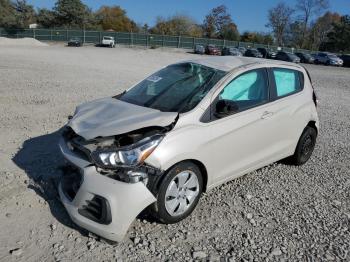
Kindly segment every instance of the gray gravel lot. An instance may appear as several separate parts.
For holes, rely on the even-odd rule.
[[[85,101],[116,94],[157,69],[170,63],[195,56],[179,50],[145,50],[118,47],[114,49],[89,47],[71,48],[56,45],[44,47],[0,47],[0,250],[0,261],[113,261],[117,260],[178,261],[190,260],[233,261],[350,261],[350,73],[350,69],[318,66],[307,66],[311,74],[320,100],[319,111],[321,129],[314,154],[309,162],[301,167],[292,167],[279,163],[271,165],[221,186],[205,194],[193,214],[187,219],[175,225],[163,225],[142,217],[133,223],[123,243],[111,244],[78,228],[72,223],[58,199],[54,183],[61,174],[62,159],[57,149],[58,130],[66,123],[67,116],[73,113],[75,106]]]

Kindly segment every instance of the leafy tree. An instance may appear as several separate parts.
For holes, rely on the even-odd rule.
[[[333,24],[333,28],[332,31],[327,34],[328,41],[322,43],[320,47],[321,50],[328,50],[337,52],[341,52],[350,51],[350,45],[349,47],[350,39],[350,16],[348,15],[344,15],[346,16],[342,16],[340,22],[336,23]]]
[[[240,40],[238,39],[240,38],[239,33],[236,24],[234,24],[233,22],[226,25],[221,29],[220,38],[234,41]]]
[[[293,9],[288,6],[283,2],[279,2],[277,6],[273,8],[268,11],[268,17],[269,23],[266,25],[271,28],[274,34],[277,44],[282,46],[284,45],[287,33],[288,26],[289,26],[291,21],[291,17],[294,11]]]
[[[15,10],[16,27],[21,28],[28,28],[30,24],[35,22],[35,12],[33,6],[27,4],[26,0],[17,0],[17,1],[13,3],[13,7]]]
[[[6,27],[4,28],[15,27],[16,25],[15,10],[10,0],[0,0],[0,27]]]
[[[304,28],[304,23],[301,21],[297,20],[289,24],[287,31],[287,34],[285,38],[285,42],[289,45],[298,48],[302,48],[304,44],[303,32]]]
[[[74,27],[83,28],[84,25],[86,21],[90,15],[89,13],[90,11],[87,6],[83,4],[81,0],[57,0],[57,1],[53,9],[54,9],[55,14],[56,18],[56,25],[59,26],[74,28]]]
[[[45,28],[49,28],[57,26],[56,25],[56,19],[55,12],[52,11],[45,8],[41,9],[39,9],[36,16],[37,23],[41,26]]]
[[[324,42],[328,41],[328,39],[327,35],[333,30],[334,24],[339,24],[341,21],[341,17],[338,13],[326,12],[323,16],[319,17],[316,21],[312,26],[310,30],[310,36],[311,44],[307,47],[310,49],[318,50],[321,44]]]
[[[109,30],[111,29],[117,31],[138,32],[138,28],[135,22],[128,18],[126,14],[126,11],[119,6],[113,6],[111,7],[107,6],[103,6],[97,11],[96,15],[98,22],[104,30]]]
[[[216,37],[224,39],[233,40],[239,40],[239,35],[236,24],[232,20],[231,16],[228,12],[226,5],[220,5],[220,6],[213,8],[210,12],[205,18],[203,24],[203,29],[206,37]]]
[[[301,39],[303,39],[302,46],[302,47],[306,47],[308,31],[308,27],[311,20],[315,15],[319,15],[321,12],[329,7],[329,1],[327,0],[297,0],[296,7],[295,6],[296,11],[297,11],[301,13],[301,20],[303,24],[302,29],[301,35]]]
[[[198,37],[202,36],[202,30],[200,26],[196,24],[194,20],[191,18],[185,15],[175,15],[167,19],[162,17],[157,17],[157,19],[156,23],[154,27],[150,29],[151,33],[157,34],[172,35],[185,35],[189,36]]]
[[[270,34],[264,33],[254,32],[250,32],[246,31],[241,35],[240,40],[244,42],[251,42],[260,44],[269,45],[273,44],[273,38]]]

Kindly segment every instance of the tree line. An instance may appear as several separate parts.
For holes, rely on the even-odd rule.
[[[268,11],[268,22],[267,26],[272,30],[276,44],[280,46],[289,46],[297,48],[302,48],[312,50],[316,50],[340,52],[350,51],[350,16],[346,15],[342,16],[340,14],[328,11],[330,5],[328,0],[296,0],[295,6],[290,6],[284,2],[279,3]]]
[[[284,2],[279,3],[268,11],[268,23],[266,27],[270,29],[272,33],[258,32],[244,32],[240,34],[226,6],[221,5],[210,10],[202,22],[198,23],[188,15],[178,14],[168,17],[157,16],[155,25],[151,27],[147,24],[138,24],[127,16],[126,11],[119,6],[102,6],[95,12],[80,0],[57,0],[52,9],[35,9],[24,0],[0,0],[0,27],[7,28],[27,28],[31,24],[36,23],[43,28],[60,28],[94,30],[106,30],[160,34],[167,35],[185,35],[195,37],[204,37],[257,43],[284,46],[317,50],[344,51],[350,50],[349,44],[350,40],[350,17],[327,11],[329,7],[329,0],[296,0],[296,6],[290,6]]]

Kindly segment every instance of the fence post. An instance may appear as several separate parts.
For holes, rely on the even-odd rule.
[[[181,48],[180,47],[181,36],[178,36],[178,39],[177,48]]]
[[[99,44],[101,44],[101,37],[102,39],[101,31],[99,31]]]
[[[133,34],[134,33],[130,32],[130,45],[133,46]]]
[[[36,31],[34,27],[33,32],[33,38],[36,39]]]
[[[147,32],[146,34],[146,45],[147,49],[149,45],[149,36]]]
[[[53,30],[51,28],[50,33],[50,39],[52,42],[53,38]]]
[[[192,45],[193,43],[192,49],[196,48],[195,47],[195,37],[193,37],[193,39],[192,43],[193,41]]]
[[[223,47],[226,47],[226,41],[227,40],[223,39]]]
[[[2,28],[0,28],[0,38],[2,35]]]
[[[68,29],[66,29],[66,41],[70,40],[68,38]]]
[[[83,43],[84,45],[86,41],[85,34],[85,27],[83,30]]]

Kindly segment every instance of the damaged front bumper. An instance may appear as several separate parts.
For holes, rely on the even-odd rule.
[[[96,167],[90,162],[71,151],[67,145],[66,141],[62,138],[59,144],[60,150],[65,158],[77,171],[70,174],[66,174],[59,185],[59,193],[61,200],[72,220],[80,226],[90,231],[107,239],[115,241],[121,241],[124,237],[130,225],[139,213],[152,203],[156,201],[156,199],[146,186],[142,182],[132,183],[127,183],[116,180],[103,175],[97,172]]]

